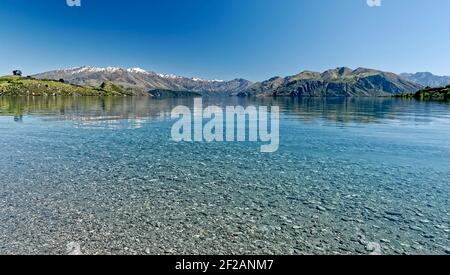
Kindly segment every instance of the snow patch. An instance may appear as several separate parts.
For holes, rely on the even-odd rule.
[[[196,82],[206,82],[210,83],[219,82],[221,83],[226,81],[220,80],[209,80],[198,78],[192,78],[190,79]]]
[[[131,68],[127,69],[127,72],[134,73],[144,74],[148,74],[150,73],[145,70],[137,67],[138,68]]]
[[[147,71],[143,69],[138,67],[125,69],[116,67],[106,67],[106,68],[87,66],[83,66],[81,67],[77,67],[58,70],[60,72],[68,73],[73,75],[83,73],[98,73],[102,72],[107,73],[126,72],[130,73],[139,74],[154,75],[155,73]],[[155,74],[161,78],[170,79],[189,79],[196,82],[217,83],[223,83],[226,81],[217,79],[213,80],[208,80],[200,78],[192,77],[194,78],[187,78],[175,75],[176,74]]]
[[[170,79],[177,79],[182,78],[182,77],[172,74],[159,74],[157,75],[163,78]]]

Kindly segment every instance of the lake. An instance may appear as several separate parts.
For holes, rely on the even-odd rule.
[[[449,254],[449,194],[450,104],[386,98],[339,99],[245,98],[203,98],[203,105],[234,106],[280,106],[280,139],[278,152],[262,154],[259,142],[176,142],[171,139],[171,128],[175,121],[170,115],[176,105],[192,106],[194,99],[160,99],[129,97],[120,98],[74,97],[0,98],[0,254],[66,254],[72,252],[91,254],[426,254]]]

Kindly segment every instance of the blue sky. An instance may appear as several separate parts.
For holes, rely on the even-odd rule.
[[[369,7],[365,0],[129,0],[81,0],[82,6],[71,8],[66,5],[66,0],[0,0],[0,75],[9,74],[12,69],[22,69],[26,75],[59,68],[87,65],[98,66],[139,67],[157,72],[217,79],[230,79],[241,77],[253,80],[262,80],[278,75],[283,76],[295,74],[303,70],[321,71],[340,66],[377,68],[398,73],[407,72],[428,71],[442,75],[450,75],[450,0],[381,0],[381,7]]]

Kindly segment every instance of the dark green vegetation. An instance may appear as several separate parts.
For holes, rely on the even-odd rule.
[[[151,90],[147,93],[153,97],[162,98],[168,98],[187,97],[199,97],[202,95],[200,94],[195,92],[183,91],[176,91],[161,89],[153,89],[155,90]]]
[[[404,79],[396,74],[363,68],[359,68],[355,70],[343,67],[326,71],[322,73],[306,71],[296,75],[284,78],[280,77],[275,77],[266,81],[254,84],[245,91],[237,94],[241,96],[270,96],[311,97],[367,97],[388,96],[411,92],[416,92],[424,87]]]
[[[113,84],[104,83],[99,87],[74,85],[65,83],[62,79],[58,81],[54,80],[48,80],[42,79],[40,80],[28,77],[12,76],[0,77],[0,96],[122,96],[131,95],[131,93]]]
[[[444,87],[430,88],[428,87],[415,93],[407,93],[399,95],[395,96],[397,97],[402,98],[412,98],[423,101],[429,100],[436,101],[446,101],[450,102],[450,85]]]

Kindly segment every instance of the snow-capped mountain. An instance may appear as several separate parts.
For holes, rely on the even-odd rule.
[[[238,93],[249,87],[253,83],[243,79],[237,79],[229,81],[217,80],[207,80],[199,78],[191,78],[179,76],[171,74],[160,74],[139,68],[131,68],[127,69],[123,68],[111,67],[102,68],[96,67],[85,66],[73,68],[64,69],[47,72],[35,75],[34,77],[40,79],[56,79],[54,80],[64,79],[65,81],[73,84],[98,86],[105,82],[110,82],[131,90],[138,94],[147,92],[154,89],[163,89],[179,91],[190,91],[204,93]]]

